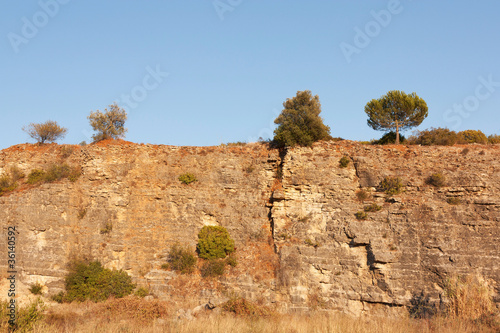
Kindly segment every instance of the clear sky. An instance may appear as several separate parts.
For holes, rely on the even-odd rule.
[[[324,122],[330,126],[332,136],[355,140],[369,140],[384,135],[367,127],[364,107],[371,99],[380,97],[390,90],[414,91],[428,103],[429,115],[419,128],[446,127],[454,130],[479,129],[488,134],[500,134],[500,19],[500,2],[496,0],[474,1],[399,1],[195,0],[149,1],[115,0],[68,0],[12,1],[2,0],[0,15],[0,107],[1,117],[0,148],[33,141],[21,128],[31,122],[54,120],[69,130],[62,143],[90,142],[91,130],[87,117],[92,110],[102,110],[115,101],[128,111],[126,140],[141,143],[202,146],[272,137],[273,121],[282,109],[282,103],[300,90],[310,90],[321,99]]]

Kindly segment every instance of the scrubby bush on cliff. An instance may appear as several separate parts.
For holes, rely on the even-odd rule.
[[[65,279],[66,291],[63,300],[67,302],[90,300],[96,302],[105,300],[111,296],[118,298],[126,296],[132,293],[135,288],[135,284],[133,284],[131,278],[126,272],[119,270],[112,270],[104,268],[99,261],[94,261],[89,263],[83,262],[75,262],[70,265],[70,270]]]
[[[247,299],[236,297],[238,298],[233,298],[222,304],[221,307],[223,311],[233,313],[239,316],[256,316],[260,317],[272,315],[272,311],[266,306],[258,305],[246,300]]]
[[[304,146],[311,146],[315,141],[331,139],[330,128],[323,123],[323,119],[319,115],[321,112],[321,106],[318,95],[313,96],[310,90],[298,91],[295,97],[287,99],[283,104],[284,109],[274,122],[278,124],[278,128],[274,131],[274,136],[273,143],[278,147],[295,146],[299,145]]]
[[[22,128],[29,136],[36,140],[38,144],[43,144],[46,142],[54,142],[59,139],[63,139],[68,129],[58,126],[57,122],[48,120],[44,123],[36,124],[38,123],[30,123],[29,125]]]
[[[400,178],[396,177],[386,177],[381,181],[380,186],[381,190],[385,192],[386,194],[391,195],[395,195],[401,193],[403,186],[403,185]]]
[[[207,277],[215,277],[224,275],[225,271],[225,265],[226,265],[225,261],[223,261],[219,259],[212,259],[207,261],[202,265],[201,272],[202,277],[206,278]]]
[[[373,203],[369,205],[364,207],[364,211],[367,212],[376,212],[381,210],[382,208],[382,207],[375,203]]]
[[[426,183],[429,185],[432,185],[436,187],[441,187],[446,185],[446,178],[443,174],[439,173],[434,173],[426,179]]]
[[[198,238],[197,251],[200,258],[207,259],[225,258],[228,255],[235,251],[234,240],[230,236],[228,232],[225,227],[219,226],[204,226],[198,234]]]
[[[104,113],[98,110],[90,114],[88,118],[93,129],[97,133],[92,136],[94,142],[96,142],[107,139],[116,139],[124,137],[127,130],[124,126],[125,122],[127,119],[127,115],[125,110],[121,108],[115,103],[110,105],[110,109],[105,109]]]
[[[382,136],[379,140],[375,140],[372,144],[378,145],[395,144],[396,142],[396,133],[392,131],[390,131]],[[400,133],[399,138],[400,143],[404,143],[406,142],[406,138],[402,135]]]
[[[46,182],[54,182],[66,178],[73,182],[79,178],[81,171],[79,167],[72,167],[65,163],[63,164],[51,164],[47,170],[35,169],[31,171],[26,182],[29,184],[34,184]]]
[[[161,267],[168,268],[178,271],[183,274],[193,273],[196,263],[196,258],[190,250],[186,248],[182,247],[176,243],[170,249],[168,256],[168,264]]]
[[[339,161],[339,167],[341,168],[345,168],[349,165],[350,161],[351,161],[349,157],[345,156],[343,156]]]
[[[473,143],[486,144],[488,143],[488,139],[484,133],[482,131],[478,130],[466,130],[458,133],[459,139],[459,143]]]
[[[15,190],[17,187],[17,181],[25,176],[20,169],[14,166],[10,168],[10,172],[5,174],[0,177],[0,196],[4,194],[5,193]]]
[[[455,144],[459,142],[459,136],[457,133],[446,128],[431,128],[431,129],[420,131],[416,131],[414,135],[408,139],[408,144],[418,144],[427,146],[432,145],[445,145],[450,146]]]
[[[355,217],[359,220],[364,220],[368,218],[368,214],[366,212],[362,211],[359,211],[355,213]]]
[[[178,180],[182,182],[184,184],[189,185],[189,184],[197,181],[197,179],[195,175],[191,173],[184,173],[178,177]]]

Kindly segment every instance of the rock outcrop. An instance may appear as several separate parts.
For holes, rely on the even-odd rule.
[[[139,285],[147,286],[157,297],[165,299],[190,298],[198,304],[221,301],[234,294],[256,301],[275,305],[283,311],[306,311],[313,308],[337,310],[352,313],[403,313],[416,297],[424,295],[432,302],[439,303],[443,292],[441,283],[448,275],[479,273],[495,285],[498,297],[500,278],[500,145],[477,145],[445,147],[395,146],[367,146],[347,141],[317,143],[311,148],[295,148],[281,153],[260,144],[250,144],[240,147],[179,147],[135,144],[119,141],[86,146],[18,145],[0,152],[0,175],[14,165],[27,174],[35,168],[46,168],[53,162],[81,166],[82,174],[76,182],[66,180],[35,186],[26,184],[0,198],[0,212],[3,235],[0,239],[0,252],[7,254],[6,229],[12,225],[18,229],[17,264],[20,289],[37,281],[45,286],[45,293],[53,294],[63,289],[68,262],[75,259],[99,259],[106,267],[126,270]],[[226,227],[236,242],[239,265],[231,269],[220,279],[202,279],[199,274],[181,275],[161,268],[172,245],[178,243],[195,249],[198,232],[203,225],[220,225]],[[386,176],[399,177],[404,184],[403,193],[390,197],[378,190],[379,183]],[[373,202],[382,207],[380,211],[367,213],[367,219],[358,220],[354,214]],[[446,179],[445,186],[435,187],[425,182],[432,173],[441,173]],[[182,184],[177,178],[186,171],[195,174],[198,181],[189,185]],[[338,165],[342,155],[353,161],[344,169]],[[0,256],[0,272],[7,272],[7,257]],[[368,193],[368,198],[360,202],[357,193],[361,189]],[[6,284],[3,280],[0,289],[4,298]]]

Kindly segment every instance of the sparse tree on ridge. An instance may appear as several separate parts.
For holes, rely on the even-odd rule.
[[[407,94],[401,91],[394,90],[390,92],[378,99],[374,99],[367,103],[365,107],[365,112],[369,118],[367,122],[369,126],[376,130],[384,131],[388,132],[392,130],[396,131],[396,144],[399,144],[399,131],[420,125],[428,114],[428,108],[426,102],[415,93]]]
[[[88,118],[92,127],[97,133],[92,136],[92,139],[96,142],[107,139],[116,139],[124,137],[127,130],[124,126],[125,122],[127,119],[127,115],[125,110],[121,108],[115,103],[110,105],[110,109],[105,109],[104,113],[98,110],[91,113]]]
[[[29,136],[36,140],[38,144],[43,144],[47,142],[54,142],[62,138],[66,135],[67,129],[58,125],[56,121],[49,120],[44,123],[31,123],[27,126],[23,127],[22,130],[26,132]]]
[[[318,95],[313,96],[309,90],[298,91],[296,96],[292,98],[288,98],[283,104],[284,109],[274,122],[280,126],[274,131],[274,141],[279,147],[300,145],[305,146],[310,146],[317,141],[331,138],[329,126],[325,125],[322,118],[318,115],[321,113],[321,106]]]

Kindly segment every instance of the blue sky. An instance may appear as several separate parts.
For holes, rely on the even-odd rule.
[[[128,111],[127,140],[140,143],[205,146],[237,141],[254,141],[260,136],[266,138],[272,135],[273,121],[281,110],[283,101],[294,96],[298,90],[309,90],[318,95],[322,104],[322,115],[333,136],[354,140],[369,140],[384,135],[367,127],[364,107],[371,99],[380,97],[390,90],[414,91],[428,103],[429,115],[419,128],[446,127],[456,130],[479,129],[488,134],[500,133],[500,62],[499,21],[500,2],[496,1],[345,1],[284,1],[216,0],[136,1],[126,0],[88,1],[66,0],[3,1],[0,16],[0,107],[3,125],[0,137],[0,148],[32,141],[21,128],[31,122],[54,120],[69,130],[62,143],[90,142],[91,130],[87,118],[91,111],[102,110],[115,101]]]

